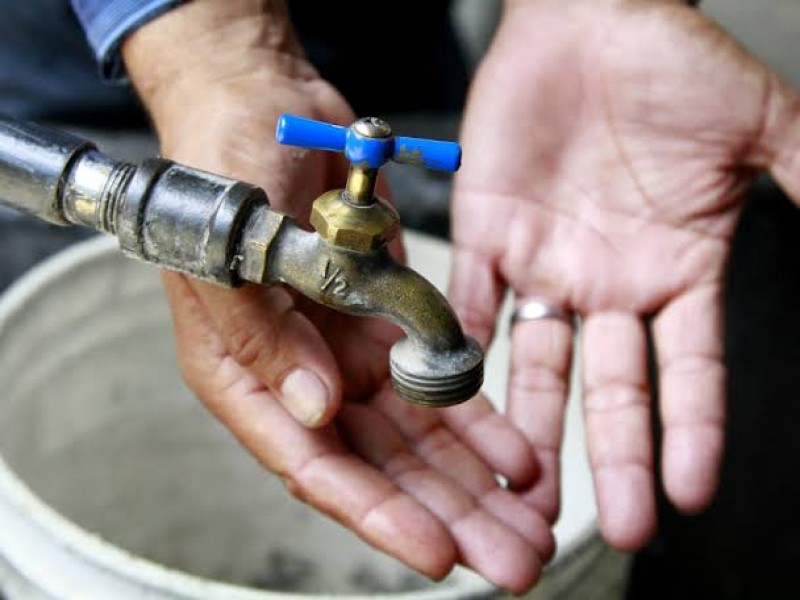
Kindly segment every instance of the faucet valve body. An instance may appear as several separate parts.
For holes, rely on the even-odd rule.
[[[457,143],[394,136],[388,124],[380,119],[367,118],[356,121],[349,129],[290,115],[279,118],[276,136],[280,143],[343,153],[352,163],[345,188],[324,193],[312,204],[311,223],[318,234],[332,246],[362,253],[386,253],[385,247],[399,229],[399,217],[391,204],[373,195],[380,167],[390,160],[445,171],[455,171],[460,167],[461,149]],[[396,273],[391,278],[387,276],[385,290],[374,290],[372,299],[383,298],[372,312],[382,311],[385,317],[397,323],[407,334],[407,338],[396,343],[389,354],[393,387],[399,395],[412,402],[427,406],[445,406],[461,402],[473,396],[479,391],[483,381],[483,353],[478,343],[464,335],[456,318],[446,301],[430,284],[403,277]],[[416,290],[414,294],[397,293],[404,288]]]

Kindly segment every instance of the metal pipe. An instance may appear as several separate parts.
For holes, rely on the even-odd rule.
[[[109,158],[101,153],[89,142],[59,131],[0,117],[0,202],[60,225],[75,224],[114,234],[126,254],[163,267],[183,272],[201,279],[229,287],[242,284],[236,269],[235,258],[242,228],[253,206],[267,204],[266,194],[257,187],[159,159],[148,160],[138,166]]]
[[[67,223],[61,207],[61,195],[64,189],[65,175],[71,170],[72,164],[81,155],[94,148],[92,144],[69,134],[44,128],[34,124],[23,123],[0,117],[0,202],[54,223],[61,224]]]

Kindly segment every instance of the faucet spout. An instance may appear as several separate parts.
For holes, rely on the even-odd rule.
[[[317,302],[352,315],[381,317],[399,326],[407,336],[391,349],[390,363],[393,384],[399,395],[415,403],[431,406],[445,406],[461,402],[475,395],[483,383],[483,353],[478,344],[464,334],[456,316],[444,296],[427,280],[410,268],[395,261],[385,246],[369,251],[358,251],[330,243],[320,235],[302,230],[284,216],[276,226],[275,214],[267,210],[246,230],[243,259],[240,271],[241,277],[260,283],[283,282]],[[257,246],[248,246],[248,239],[261,241]],[[271,241],[264,245],[265,232]]]

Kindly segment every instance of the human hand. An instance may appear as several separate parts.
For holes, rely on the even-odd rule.
[[[651,389],[647,369],[648,326],[652,326],[659,376],[660,419],[663,426],[662,471],[667,495],[680,510],[694,513],[707,505],[714,493],[723,446],[725,374],[721,307],[724,271],[744,191],[759,169],[768,168],[796,200],[800,199],[800,108],[795,92],[698,11],[669,0],[509,0],[498,34],[475,80],[463,127],[464,164],[454,190],[453,233],[456,251],[450,297],[472,335],[486,344],[491,337],[501,296],[508,286],[520,304],[536,296],[573,309],[582,316],[582,380],[587,439],[602,532],[611,545],[630,551],[644,544],[656,528],[651,420]],[[574,331],[560,320],[541,320],[516,324],[512,339],[513,353],[508,394],[509,414],[535,447],[543,474],[526,495],[530,503],[554,520],[558,512],[558,461]]]
[[[458,562],[472,568],[494,583],[517,593],[529,589],[553,551],[552,533],[546,521],[521,498],[497,485],[496,473],[522,485],[531,479],[535,463],[528,442],[480,396],[461,406],[441,411],[413,407],[394,395],[389,382],[388,349],[398,336],[396,328],[381,320],[349,317],[315,304],[279,286],[225,290],[173,273],[163,275],[172,310],[180,363],[185,380],[202,401],[266,467],[281,476],[292,493],[343,523],[370,543],[432,578],[442,578]],[[338,155],[282,148],[273,140],[276,121],[284,111],[348,126],[355,118],[346,103],[304,59],[278,2],[268,16],[252,2],[203,2],[198,0],[157,19],[129,39],[124,50],[127,67],[156,124],[164,155],[179,162],[259,185],[267,191],[272,206],[305,222],[312,200],[322,191],[343,186],[347,166]],[[154,62],[158,47],[176,48],[175,40],[188,40],[167,62]]]

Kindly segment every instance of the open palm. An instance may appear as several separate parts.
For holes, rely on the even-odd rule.
[[[791,177],[800,111],[794,93],[701,14],[678,3],[658,0],[535,2],[510,3],[494,43],[474,83],[463,130],[464,166],[456,184],[453,215],[456,258],[450,296],[472,334],[485,343],[491,338],[498,304],[507,286],[521,304],[528,298],[543,298],[575,309],[582,317],[582,375],[588,444],[603,532],[611,543],[626,550],[640,547],[655,529],[653,454],[650,428],[651,392],[647,369],[647,323],[651,323],[659,370],[660,414],[664,429],[663,470],[666,491],[678,507],[691,512],[705,507],[714,492],[723,445],[725,371],[723,361],[721,305],[724,271],[744,189],[759,168],[768,166],[794,196],[800,198],[800,172]],[[543,475],[527,492],[527,500],[554,520],[558,512],[558,459],[574,331],[563,322],[552,320],[519,323],[514,330],[508,411],[536,449]]]

